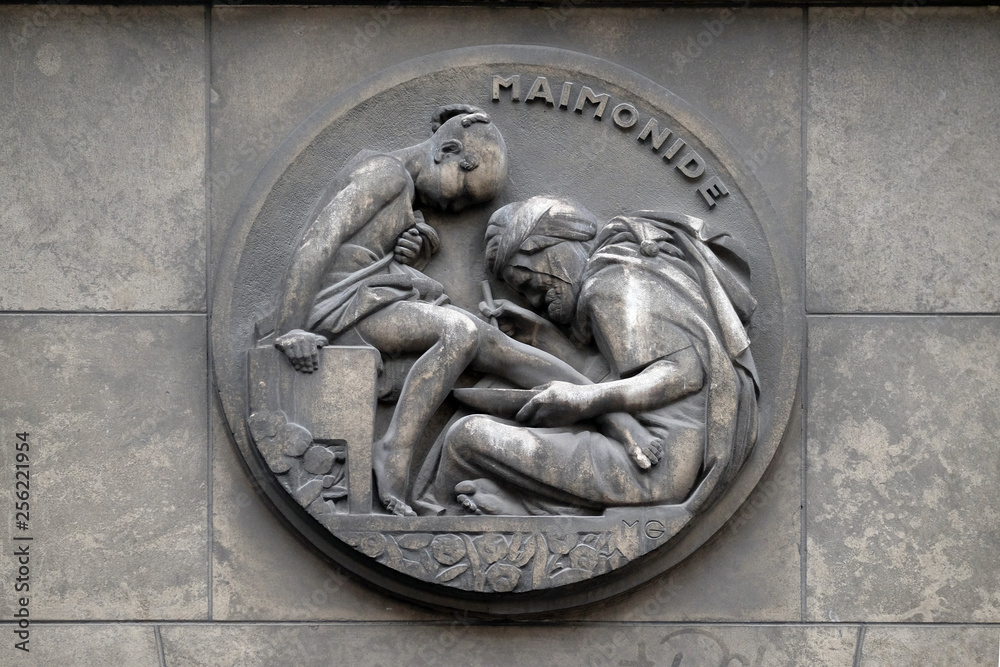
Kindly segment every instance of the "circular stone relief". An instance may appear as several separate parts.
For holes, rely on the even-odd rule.
[[[794,397],[801,346],[795,270],[764,192],[720,134],[692,108],[665,89],[619,66],[577,53],[540,47],[493,46],[447,52],[398,65],[332,98],[283,143],[251,188],[233,225],[213,302],[212,337],[218,390],[239,451],[264,493],[294,529],[334,561],[384,589],[424,603],[487,614],[524,615],[583,605],[635,587],[688,557],[733,515],[763,474],[783,435]]]

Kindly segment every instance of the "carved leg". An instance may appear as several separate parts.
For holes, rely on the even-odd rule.
[[[532,388],[556,380],[585,385],[592,384],[591,380],[577,371],[567,363],[539,349],[521,343],[507,336],[495,327],[479,320],[475,320],[480,342],[478,352],[472,364],[473,369],[480,372],[496,375],[524,388]]]
[[[418,302],[400,302],[369,316],[356,327],[365,340],[384,353],[393,354],[423,352],[408,374],[391,420],[384,436],[373,445],[373,463],[380,499],[390,512],[404,516],[414,516],[413,510],[403,501],[412,452],[426,425],[453,387],[456,380],[474,357],[478,348],[478,331],[470,317],[458,311]]]

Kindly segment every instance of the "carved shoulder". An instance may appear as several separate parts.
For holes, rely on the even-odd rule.
[[[402,195],[412,198],[414,189],[413,180],[402,161],[392,155],[364,151],[346,166],[346,181],[371,197],[377,208]]]

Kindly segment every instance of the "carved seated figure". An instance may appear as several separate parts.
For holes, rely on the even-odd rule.
[[[565,220],[593,218],[585,209],[569,201],[539,197],[502,207],[492,216],[486,235],[487,267],[547,316],[544,318],[504,300],[482,309],[514,337],[572,362],[581,343],[592,340],[611,367],[604,380],[588,386],[552,381],[524,405],[513,421],[479,413],[464,417],[451,426],[421,472],[419,505],[426,512],[507,514],[596,514],[609,507],[682,504],[693,513],[708,505],[740,469],[757,437],[757,387],[746,328],[756,303],[746,285],[748,270],[738,243],[727,234],[713,235],[702,220],[683,215],[646,211],[615,217],[595,235],[566,234]],[[644,465],[619,439],[594,428],[591,420],[614,412],[629,413],[659,441],[663,449],[646,449],[654,466]]]

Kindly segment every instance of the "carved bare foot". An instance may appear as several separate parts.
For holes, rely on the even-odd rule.
[[[373,444],[373,466],[380,500],[385,508],[394,515],[412,517],[417,516],[411,507],[402,500],[409,459],[405,454],[394,450],[382,439]]]
[[[406,503],[392,496],[380,495],[380,499],[388,511],[393,514],[398,516],[415,517],[418,515]]]
[[[491,481],[486,479],[466,480],[456,485],[455,490],[458,500],[467,511],[474,514],[507,515],[525,515],[530,514],[523,504],[507,495],[504,490]]]
[[[469,496],[458,492],[457,499],[468,513],[478,515],[482,515],[483,513]],[[456,486],[456,491],[463,487],[463,484],[467,484],[472,485],[469,483],[461,483]]]

